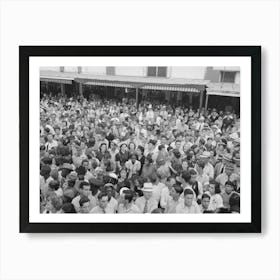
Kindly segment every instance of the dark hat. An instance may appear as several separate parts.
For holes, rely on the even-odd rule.
[[[67,163],[63,163],[62,167],[59,168],[59,170],[66,169],[71,170],[69,171],[73,171],[73,168],[71,164]]]
[[[173,153],[176,158],[179,158],[181,155],[180,151],[177,149],[173,149]]]

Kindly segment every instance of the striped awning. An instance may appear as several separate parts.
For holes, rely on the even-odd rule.
[[[200,92],[198,89],[190,87],[180,87],[165,85],[157,85],[143,84],[145,85],[138,84],[138,85],[127,83],[119,83],[107,81],[103,81],[93,80],[95,81],[90,81],[83,84],[87,85],[91,85],[106,86],[113,87],[132,88],[136,88],[148,90],[161,90],[170,91],[189,92],[195,92],[199,93]]]
[[[72,84],[73,80],[74,79],[68,78],[64,78],[48,77],[42,77],[41,75],[40,80],[40,81],[45,82],[59,83],[66,84]]]
[[[140,89],[157,90],[171,91],[186,92],[195,92],[199,93],[200,92],[197,88],[187,87],[180,87],[165,85],[145,85],[139,88],[142,88]]]
[[[116,87],[129,88],[133,88],[136,87],[131,84],[127,83],[122,83],[112,82],[104,81],[92,80],[94,81],[85,82],[84,85],[90,85],[105,86]]]

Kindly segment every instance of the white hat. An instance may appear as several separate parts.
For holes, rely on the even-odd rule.
[[[120,190],[120,195],[122,195],[124,191],[128,190],[130,189],[126,187],[122,187]]]
[[[110,175],[108,176],[114,179],[118,180],[118,177],[115,173],[111,172],[107,175]]]
[[[153,187],[151,183],[144,183],[144,185],[142,189],[143,192],[153,192]]]
[[[211,155],[209,151],[204,151],[201,156],[201,158],[210,158]]]

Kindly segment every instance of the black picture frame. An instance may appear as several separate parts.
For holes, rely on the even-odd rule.
[[[19,229],[21,233],[135,233],[208,233],[212,232],[227,233],[261,233],[261,46],[19,46],[19,83],[20,149],[20,219]],[[251,159],[251,186],[251,209],[251,223],[136,223],[33,223],[29,222],[29,98],[33,98],[29,94],[29,58],[33,56],[145,56],[244,56],[251,57]]]

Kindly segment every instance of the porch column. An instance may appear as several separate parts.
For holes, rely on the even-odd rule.
[[[82,83],[80,83],[78,84],[79,88],[79,94],[82,98],[83,96],[83,90]]]
[[[61,92],[62,96],[65,96],[65,84],[63,83],[61,83]]]
[[[209,96],[206,92],[206,96],[205,107],[205,112],[207,110],[208,104],[208,100]]]
[[[136,87],[136,107],[138,111],[139,105],[139,89],[140,88]]]
[[[200,92],[200,98],[199,111],[201,115],[201,111],[203,103],[203,93],[204,93],[202,89]]]
[[[189,106],[192,106],[193,97],[193,93],[190,93],[189,96]]]

